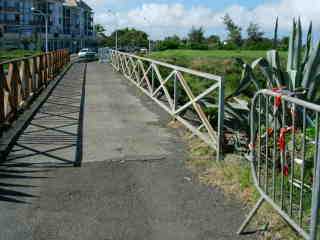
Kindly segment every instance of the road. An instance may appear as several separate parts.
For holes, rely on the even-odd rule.
[[[185,162],[188,158],[186,146],[175,130],[166,127],[170,117],[108,66],[96,63],[89,63],[86,70],[85,63],[76,63],[58,85],[46,103],[41,107],[29,126],[20,137],[5,163],[0,166],[0,227],[0,240],[58,240],[216,240],[233,239],[252,239],[252,237],[238,237],[235,233],[244,218],[243,206],[238,202],[224,196],[222,190],[201,185],[185,166]],[[81,167],[74,167],[74,163],[81,163]],[[86,79],[82,77],[87,69]]]

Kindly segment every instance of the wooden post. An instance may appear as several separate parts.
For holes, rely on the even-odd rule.
[[[43,55],[40,55],[39,58],[39,65],[38,69],[40,74],[39,75],[38,88],[41,88],[44,84],[44,71],[43,73],[44,68],[43,59]]]
[[[11,107],[13,118],[17,116],[19,105],[19,86],[20,78],[19,74],[18,63],[16,62],[13,62],[9,63],[8,75],[7,79],[8,81],[10,86],[9,99]]]
[[[53,78],[55,78],[56,74],[56,53],[55,50],[52,54],[52,64]]]
[[[32,90],[32,85],[31,87],[32,82],[32,78],[30,68],[29,59],[24,59],[22,60],[21,69],[21,79],[23,87],[23,100],[25,100],[29,97]]]
[[[44,83],[46,87],[48,84],[48,62],[47,55],[46,52],[43,56],[44,64]]]
[[[37,57],[33,57],[32,62],[32,68],[31,72],[32,76],[32,82],[31,87],[32,85],[32,90],[33,94],[37,89],[38,87],[38,83],[39,75],[38,70]]]
[[[4,90],[6,78],[4,72],[3,64],[0,64],[0,124],[2,127],[5,121],[5,107]]]

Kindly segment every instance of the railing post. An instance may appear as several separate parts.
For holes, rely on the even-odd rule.
[[[38,86],[42,87],[44,84],[44,67],[43,54],[39,56],[39,71],[40,73],[39,84]]]
[[[223,156],[222,155],[222,149],[224,142],[224,135],[223,131],[224,121],[224,79],[222,76],[220,79],[219,93],[219,97],[218,118],[218,123],[217,150],[217,159],[218,161],[222,160]]]
[[[177,91],[177,73],[175,70],[174,77],[174,96],[173,101],[174,99],[173,104],[173,113],[176,111],[178,102],[177,99],[178,101],[177,96],[178,96]]]
[[[48,58],[47,58],[48,56],[46,52],[43,56],[44,60],[44,81],[46,87],[48,84]]]
[[[1,125],[1,128],[5,121],[5,108],[4,93],[4,89],[6,78],[5,79],[3,64],[0,64],[0,127]]]
[[[8,81],[10,85],[10,94],[9,92],[10,103],[12,110],[13,116],[15,117],[18,111],[19,103],[19,82],[20,78],[19,74],[18,65],[16,61],[9,63],[8,76]]]
[[[57,51],[55,51],[54,54],[53,59],[54,73],[54,77],[58,76],[57,75],[58,69],[57,62],[58,60],[57,55]]]
[[[52,52],[49,52],[48,56],[49,68],[49,75],[50,81],[53,80],[54,80],[53,69],[53,64],[52,57],[53,59],[52,55],[53,56]]]
[[[32,82],[31,86],[32,90],[30,90],[34,93],[36,91],[37,87],[38,83],[37,85],[38,77],[37,62],[37,57],[33,57],[32,60],[32,69],[31,67]]]
[[[22,79],[21,79],[24,85],[24,99],[26,99],[30,96],[31,90],[31,77],[30,68],[29,59],[24,59],[22,62],[22,70],[21,68],[22,74]]]
[[[155,89],[155,84],[154,73],[154,69],[153,62],[151,66],[151,70],[152,74],[151,72],[152,76],[152,95],[154,93]]]

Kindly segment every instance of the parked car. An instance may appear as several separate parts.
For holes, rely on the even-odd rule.
[[[84,48],[83,50],[82,48],[78,54],[79,58],[85,59],[88,60],[93,60],[97,59],[97,53],[94,51],[88,48]]]
[[[146,48],[141,48],[140,50],[140,54],[147,54],[148,53],[148,49]]]

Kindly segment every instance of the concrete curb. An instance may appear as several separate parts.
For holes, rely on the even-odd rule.
[[[74,60],[68,64],[66,68],[56,77],[56,79],[50,82],[47,88],[46,88],[37,96],[32,104],[19,116],[17,120],[12,123],[9,130],[4,132],[0,140],[0,162],[5,161],[7,156],[11,150],[17,140],[21,134],[26,128],[29,124],[41,106],[44,104],[58,84],[74,64],[78,62],[78,60]]]

